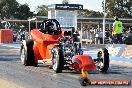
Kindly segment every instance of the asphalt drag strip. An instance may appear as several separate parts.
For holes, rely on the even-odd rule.
[[[24,66],[21,64],[20,57],[20,49],[18,48],[4,46],[0,46],[0,83],[2,83],[2,81],[5,86],[0,85],[0,88],[84,88],[79,84],[78,80],[79,76],[81,76],[80,72],[71,71],[67,70],[64,70],[63,73],[60,73],[56,74],[53,70],[48,68],[48,65],[43,65],[39,64],[37,67],[29,66]],[[101,73],[96,71],[94,72],[90,72],[89,75],[89,79],[93,80],[100,79],[124,79],[131,80],[132,82],[132,68],[120,65],[116,65],[110,64],[110,65],[109,69],[107,73]],[[124,88],[132,88],[132,86],[98,86],[94,85],[92,86],[87,86],[86,88]],[[7,84],[11,87],[6,86]]]

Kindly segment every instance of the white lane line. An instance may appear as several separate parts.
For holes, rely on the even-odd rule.
[[[1,46],[12,47],[16,48],[20,48],[21,44],[17,44],[17,46],[14,46],[10,44],[0,44]]]

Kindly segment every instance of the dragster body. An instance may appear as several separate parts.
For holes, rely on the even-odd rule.
[[[42,64],[47,64],[51,66],[56,73],[59,73],[63,71],[61,70],[73,70],[78,71],[82,69],[82,68],[85,70],[98,70],[102,72],[106,72],[108,70],[109,64],[109,55],[107,49],[103,48],[102,50],[97,53],[97,57],[96,59],[92,59],[92,57],[88,55],[83,55],[83,51],[81,48],[81,43],[77,41],[77,36],[71,31],[72,32],[62,31],[61,29],[58,21],[54,19],[48,19],[41,24],[43,24],[43,28],[39,29],[34,29],[31,31],[31,35],[32,39],[25,40],[22,42],[21,51],[21,59],[22,63],[26,66],[36,66],[38,65],[40,60],[44,63]],[[54,26],[56,27],[53,27]]]

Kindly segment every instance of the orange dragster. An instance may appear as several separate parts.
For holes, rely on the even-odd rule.
[[[97,57],[96,59],[92,59],[91,56],[87,55],[83,55],[83,50],[81,49],[81,45],[79,41],[78,41],[79,39],[77,33],[73,31],[62,31],[60,27],[60,25],[58,21],[54,19],[48,19],[44,21],[43,22],[40,29],[33,29],[31,32],[31,38],[33,39],[23,40],[21,47],[21,61],[23,65],[28,66],[36,66],[40,63],[47,64],[57,73],[63,72],[61,71],[64,70],[73,70],[78,71],[82,69],[82,68],[85,70],[90,70],[90,71],[94,70],[98,70],[102,72],[106,72],[108,70],[109,64],[109,55],[107,49],[104,48],[97,53]]]

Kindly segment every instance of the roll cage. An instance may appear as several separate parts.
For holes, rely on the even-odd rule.
[[[62,33],[59,22],[55,19],[47,19],[43,21],[41,25],[41,30],[40,31],[46,34],[54,35],[58,35]]]

